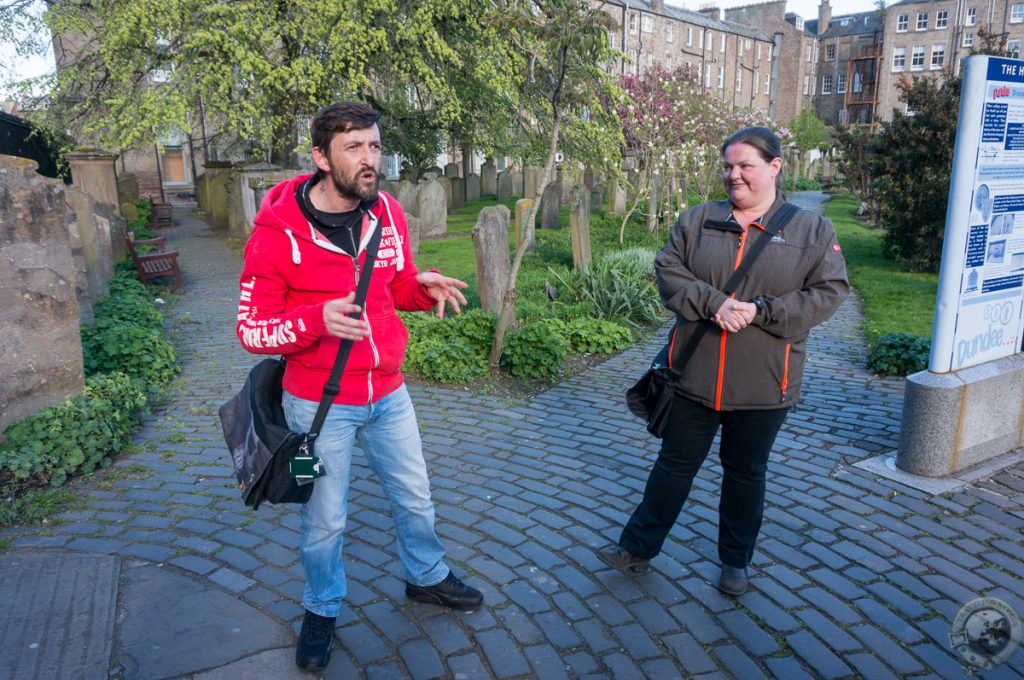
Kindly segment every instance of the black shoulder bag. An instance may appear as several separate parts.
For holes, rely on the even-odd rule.
[[[256,510],[262,502],[279,503],[307,503],[312,493],[314,479],[324,474],[320,461],[314,454],[314,446],[334,397],[340,392],[340,380],[352,346],[352,340],[342,340],[309,433],[295,433],[288,428],[282,405],[285,360],[281,358],[265,358],[252,368],[242,389],[219,409],[223,432],[230,451],[244,504]],[[362,273],[359,278],[354,304],[363,310],[383,229],[378,225],[366,249]],[[360,312],[352,312],[350,318],[359,318]]]
[[[676,387],[681,379],[683,370],[705,334],[713,325],[710,320],[705,320],[693,333],[679,353],[669,357],[669,349],[678,329],[678,323],[670,335],[670,342],[661,349],[648,370],[626,393],[626,405],[632,413],[646,422],[647,430],[657,438],[663,437]],[[727,296],[731,296],[773,236],[785,226],[800,209],[792,203],[785,202],[777,211],[769,225],[756,241],[727,281],[722,291]]]

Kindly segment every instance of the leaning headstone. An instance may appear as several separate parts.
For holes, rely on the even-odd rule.
[[[513,197],[511,177],[508,171],[499,172],[497,179],[497,197],[499,201],[505,201],[509,200]]]
[[[510,272],[510,255],[508,239],[509,210],[504,206],[489,206],[482,209],[471,233],[476,257],[477,285],[482,308],[490,312],[499,312]]]
[[[97,219],[95,202],[86,193],[72,186],[66,188],[65,195],[69,216],[73,221],[73,231],[80,244],[83,261],[87,296],[91,302],[96,302],[109,295],[108,282],[114,272],[114,264],[109,221]],[[82,312],[82,297],[78,296],[80,312],[84,320],[91,312]],[[125,204],[137,209],[134,203]],[[120,241],[121,235],[117,234]]]
[[[559,216],[561,205],[561,189],[557,183],[553,183],[545,187],[541,203],[541,229],[560,229]]]
[[[523,197],[524,195],[524,177],[522,172],[517,169],[510,170],[513,195]]]
[[[0,367],[0,432],[14,421],[82,391],[84,382],[79,318],[75,293],[75,275],[65,205],[65,188],[62,182],[44,177],[36,172],[37,162],[0,154],[0,225],[0,297]],[[116,190],[110,196],[116,201]]]
[[[570,239],[572,250],[574,267],[583,270],[589,269],[592,259],[589,227],[590,217],[590,192],[584,184],[574,186],[570,193],[569,221],[570,225]]]
[[[436,180],[442,188],[444,192],[446,213],[451,213],[453,202],[453,196],[451,178],[444,176],[438,176]]]
[[[419,250],[420,232],[420,218],[407,214],[406,217],[410,248],[413,254],[418,254]]]
[[[444,175],[450,178],[460,177],[460,169],[458,164],[454,163],[447,163],[444,169]]]
[[[465,181],[460,177],[449,177],[452,191],[452,202],[450,207],[450,211],[461,209],[465,204]]]
[[[119,211],[121,201],[119,199],[114,155],[96,151],[82,151],[64,154],[70,168],[73,184],[88,194],[96,201],[110,205],[114,210]]]
[[[517,246],[523,242],[524,235],[530,238],[526,250],[529,251],[533,250],[535,243],[534,232],[527,229],[527,222],[535,201],[534,199],[520,199],[516,201],[514,217],[515,225],[515,242]]]
[[[479,201],[481,197],[481,179],[479,175],[475,174],[470,174],[465,180],[466,194],[465,198],[467,203],[470,202]]]
[[[481,195],[488,197],[497,195],[497,175],[494,160],[489,157],[481,167]]]
[[[394,196],[403,207],[407,214],[417,215],[417,187],[411,182],[406,180],[402,180],[398,182]]]
[[[417,209],[416,213],[420,220],[420,239],[427,239],[444,235],[447,229],[447,209],[444,189],[433,173],[426,173],[422,176],[418,186],[417,199]]]

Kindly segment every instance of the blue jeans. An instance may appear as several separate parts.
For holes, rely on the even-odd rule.
[[[341,554],[344,538],[353,446],[357,442],[379,480],[390,503],[398,544],[398,553],[406,571],[406,580],[418,586],[434,585],[447,577],[449,568],[444,561],[445,552],[434,530],[435,513],[413,405],[404,385],[376,403],[359,406],[332,404],[315,445],[315,453],[322,458],[328,474],[316,480],[310,501],[301,510],[300,555],[307,581],[303,597],[305,609],[321,616],[336,617],[347,590],[345,572]],[[319,403],[298,398],[285,392],[282,404],[289,427],[295,431],[308,432]]]

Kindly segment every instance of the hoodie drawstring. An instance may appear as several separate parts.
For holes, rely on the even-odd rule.
[[[301,258],[298,243],[293,234],[291,229],[284,229],[285,233],[288,237],[290,239],[292,251],[291,252],[293,264],[297,265],[301,264]]]

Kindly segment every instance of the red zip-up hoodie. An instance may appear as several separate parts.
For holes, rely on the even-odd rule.
[[[413,262],[404,212],[398,201],[381,190],[378,202],[364,218],[357,259],[345,253],[312,227],[303,215],[295,197],[296,188],[310,176],[303,175],[274,186],[264,198],[245,248],[236,331],[242,344],[248,351],[259,354],[281,354],[287,359],[283,385],[288,392],[303,399],[319,402],[341,340],[327,334],[323,318],[323,304],[355,290],[365,257],[365,249],[375,229],[383,229],[363,314],[371,329],[370,336],[354,343],[342,376],[339,394],[333,403],[360,405],[378,401],[401,386],[403,377],[400,371],[409,334],[395,312],[431,309],[435,301],[416,280],[418,272]]]

